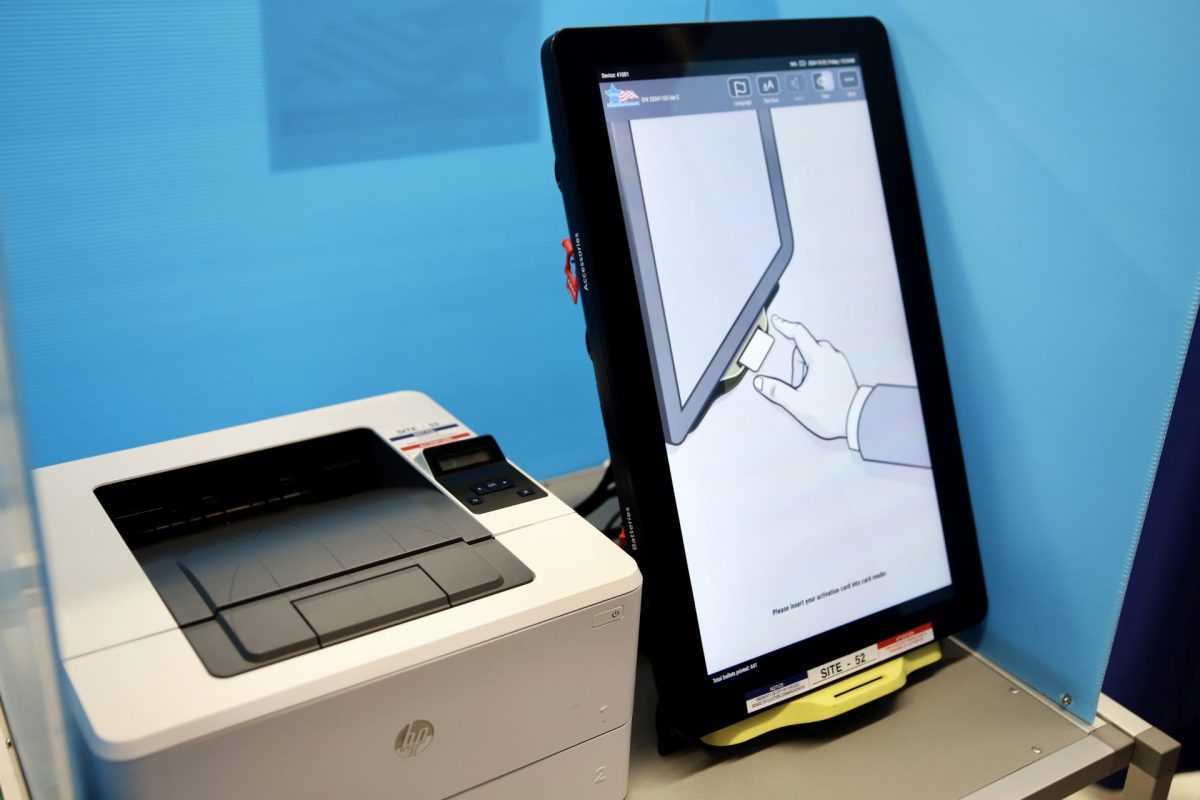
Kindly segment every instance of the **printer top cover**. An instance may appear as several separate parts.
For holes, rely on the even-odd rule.
[[[94,492],[210,673],[222,678],[532,581],[532,572],[375,432],[360,428],[102,486]]]
[[[466,426],[420,392],[400,392],[40,469],[35,472],[60,653],[75,696],[86,715],[89,746],[106,757],[129,760],[491,641],[641,587],[635,563],[569,508],[503,459],[501,464],[522,496],[470,507],[430,471],[421,454],[425,445],[474,436]]]

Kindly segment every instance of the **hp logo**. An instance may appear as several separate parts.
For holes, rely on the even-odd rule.
[[[415,720],[400,730],[395,741],[395,751],[398,756],[405,758],[415,757],[424,751],[431,743],[434,736],[434,726],[426,720]]]

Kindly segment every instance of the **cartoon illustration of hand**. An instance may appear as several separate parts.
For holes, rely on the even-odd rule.
[[[771,323],[778,333],[793,343],[793,372],[791,384],[778,379],[759,375],[754,378],[754,387],[765,397],[780,406],[812,433],[823,439],[846,438],[849,412],[859,386],[846,356],[827,341],[818,341],[803,324],[772,315]]]
[[[753,383],[756,390],[769,400],[784,409],[814,435],[826,440],[846,438],[849,449],[858,452],[863,460],[929,469],[931,465],[919,392],[915,386],[859,384],[845,355],[829,342],[816,340],[804,325],[772,315],[771,324],[780,335],[793,343],[791,383],[761,375],[756,376]]]

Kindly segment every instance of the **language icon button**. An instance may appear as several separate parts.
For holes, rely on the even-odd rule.
[[[732,77],[728,79],[728,88],[730,96],[736,98],[748,97],[751,93],[749,77]]]

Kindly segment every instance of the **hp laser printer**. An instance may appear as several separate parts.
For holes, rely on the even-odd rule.
[[[86,747],[85,779],[92,795],[115,798],[619,798],[625,796],[641,581],[634,562],[562,502],[506,460],[494,439],[474,433],[422,393],[401,392],[40,469],[35,473],[56,627],[72,722]]]

